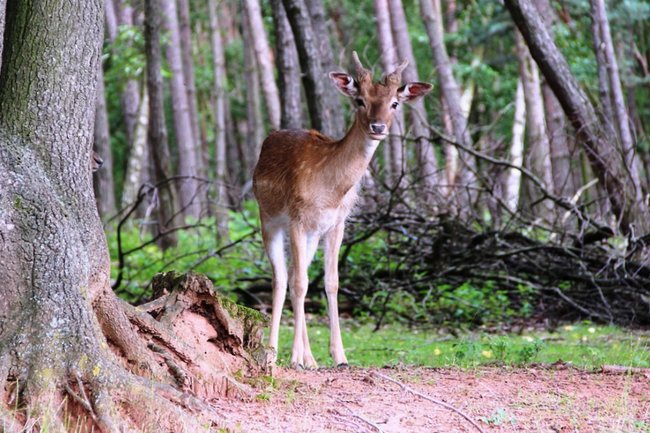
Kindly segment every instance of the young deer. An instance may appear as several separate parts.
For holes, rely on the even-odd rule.
[[[253,189],[259,205],[263,242],[272,267],[273,306],[269,346],[277,351],[279,328],[288,281],[294,315],[294,333],[291,362],[293,368],[313,368],[318,367],[311,353],[305,321],[304,304],[308,286],[307,269],[316,251],[320,238],[324,238],[325,289],[327,298],[330,329],[330,352],[336,365],[345,366],[347,362],[342,343],[339,325],[337,297],[338,287],[338,256],[343,237],[345,221],[356,201],[358,186],[379,142],[387,136],[393,116],[400,103],[411,101],[428,93],[433,85],[416,82],[400,86],[402,72],[407,65],[406,61],[380,82],[373,83],[371,73],[364,68],[355,51],[353,57],[356,67],[356,79],[346,73],[332,72],[330,76],[337,88],[345,95],[353,98],[357,108],[354,122],[343,139],[336,141],[314,130],[290,130],[274,131],[265,139],[253,177]],[[291,267],[288,274],[285,259],[284,240],[287,233],[292,257]],[[277,352],[271,362],[276,360]]]

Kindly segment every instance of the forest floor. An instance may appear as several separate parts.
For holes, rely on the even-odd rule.
[[[252,384],[257,396],[248,401],[225,399],[214,402],[223,419],[228,432],[315,432],[383,432],[416,433],[479,432],[477,428],[459,414],[426,398],[438,399],[464,413],[485,432],[511,432],[588,433],[593,432],[650,433],[650,374],[647,369],[633,374],[617,374],[584,371],[562,364],[549,366],[535,366],[524,369],[504,367],[480,367],[472,369],[439,368],[360,368],[338,369],[326,368],[310,371],[298,371],[279,367],[273,378],[265,377]],[[421,392],[425,397],[417,396],[412,391]],[[401,383],[390,382],[386,377],[396,380]]]

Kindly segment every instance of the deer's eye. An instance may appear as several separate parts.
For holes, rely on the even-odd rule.
[[[396,101],[397,102],[394,102],[391,104],[391,108],[394,109],[396,109],[398,106],[400,104]]]
[[[365,103],[361,98],[357,98],[356,100],[355,98],[355,104],[358,106],[356,107],[365,108]]]

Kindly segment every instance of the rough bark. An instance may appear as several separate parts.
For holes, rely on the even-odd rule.
[[[630,129],[628,116],[624,99],[619,72],[618,62],[616,58],[608,20],[604,0],[591,0],[592,18],[597,24],[593,26],[598,29],[606,62],[606,66],[613,106],[613,122],[614,122],[624,157],[624,162],[631,181],[635,190],[635,200],[639,203],[643,201],[640,177],[635,143]],[[593,47],[597,50],[601,47]]]
[[[404,116],[402,110],[395,112],[391,128],[388,143],[384,145],[387,176],[387,180],[395,186],[397,182],[402,186],[406,186],[406,167],[405,165],[406,157],[404,145],[402,137],[405,135],[404,128]],[[392,32],[387,0],[374,0],[373,4],[376,18],[377,28],[377,36],[379,47],[381,64],[385,73],[390,73],[400,62],[397,56]]]
[[[217,233],[222,241],[227,241],[228,235],[228,223],[227,192],[225,187],[226,179],[226,81],[225,57],[217,10],[216,0],[208,0],[208,7],[211,37],[211,43],[213,66],[214,88],[213,92],[215,128],[215,181],[217,185],[216,192],[216,207]]]
[[[323,71],[326,74],[333,71],[338,71],[339,69],[335,61],[331,43],[330,32],[327,25],[326,16],[323,0],[305,0],[309,13],[313,29],[316,36],[316,43],[320,56],[320,60]],[[346,131],[346,121],[341,106],[339,93],[334,90],[332,86],[326,86],[325,91],[326,102],[331,116],[333,130],[332,135],[336,137],[342,137]]]
[[[5,22],[6,0],[0,0],[0,71],[2,67],[3,53],[3,46],[4,34]]]
[[[200,218],[201,210],[199,184],[197,180],[198,174],[198,159],[199,149],[193,136],[186,85],[183,68],[180,40],[180,32],[175,0],[162,1],[163,24],[169,38],[165,51],[171,75],[170,80],[170,89],[172,104],[174,131],[177,154],[177,173],[181,177],[178,190],[180,211],[186,217]],[[153,99],[151,93],[149,98]]]
[[[105,98],[103,70],[100,63],[97,75],[97,83],[94,130],[94,151],[102,157],[103,163],[101,169],[96,172],[93,179],[96,201],[99,214],[102,219],[115,215],[116,211],[115,192],[114,188],[112,154],[110,143],[108,117]]]
[[[158,210],[156,215],[158,224],[153,236],[165,235],[160,238],[159,245],[164,249],[174,246],[177,242],[176,235],[168,230],[174,226],[175,214],[175,199],[172,186],[168,181],[170,170],[170,160],[164,114],[164,99],[161,69],[162,61],[161,57],[160,36],[161,9],[160,0],[148,0],[145,5],[145,50],[147,62],[147,91],[149,99],[149,122],[147,132],[147,140],[153,167],[154,181],[157,186]]]
[[[280,124],[281,114],[279,94],[275,79],[275,72],[268,40],[262,19],[262,15],[259,0],[243,0],[243,8],[252,37],[252,42],[257,62],[261,86],[264,96],[264,100],[270,125],[272,129],[280,129]]]
[[[437,184],[437,166],[433,149],[429,140],[429,132],[425,124],[426,118],[426,111],[424,105],[424,101],[420,99],[411,104],[410,112],[410,122],[413,134],[416,140],[416,149],[418,157],[419,171],[418,175],[421,177],[423,186],[426,192],[423,196],[430,205],[433,200],[434,190]],[[401,0],[388,0],[388,5],[390,16],[393,36],[398,54],[401,59],[406,59],[409,63],[402,75],[404,82],[414,82],[418,80],[417,66],[408,32],[406,20]]]
[[[301,74],[297,50],[291,27],[287,17],[282,0],[271,0],[275,33],[276,48],[277,56],[276,61],[279,72],[279,87],[281,103],[281,123],[280,125],[282,129],[298,129],[303,128],[303,121],[301,97],[301,87],[299,84],[301,80]]]
[[[294,35],[303,77],[303,83],[312,127],[328,135],[336,136],[337,128],[333,116],[333,109],[327,102],[326,92],[335,91],[329,84],[320,61],[320,54],[316,39],[328,36],[316,34],[312,26],[309,11],[304,0],[283,0],[283,4]]]
[[[626,233],[630,231],[630,224],[635,223],[642,227],[645,223],[642,218],[643,210],[639,205],[635,206],[635,191],[624,181],[625,177],[621,171],[621,161],[616,150],[612,147],[595,114],[593,107],[570,71],[567,63],[549,33],[533,3],[529,0],[505,0],[505,4],[523,36],[532,55],[561,104],[564,111],[577,132],[577,136],[584,148],[594,172],[607,191],[613,212],[619,220],[618,224],[622,231]]]
[[[553,182],[550,155],[550,147],[546,128],[539,70],[533,61],[523,40],[520,33],[516,33],[516,47],[519,64],[520,77],[523,87],[526,106],[526,126],[528,150],[525,165],[543,181],[545,188],[549,191],[553,191]],[[543,203],[545,211],[531,210],[541,217],[549,217],[552,210],[552,203],[548,200]],[[537,201],[539,194],[532,185],[529,195],[533,201]]]

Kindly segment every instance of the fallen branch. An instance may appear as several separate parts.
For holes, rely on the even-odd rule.
[[[476,428],[480,433],[485,433],[483,429],[473,420],[466,414],[460,410],[442,401],[429,396],[414,389],[408,386],[401,382],[381,373],[375,372],[370,373],[377,377],[393,383],[399,386],[404,390],[409,392],[412,394],[448,409],[460,415],[464,418]]]
[[[383,430],[376,424],[370,420],[360,415],[355,412],[346,404],[342,400],[338,399],[337,398],[337,402],[342,405],[345,409],[349,411],[351,416],[365,423],[370,426],[376,430],[380,433],[383,433]]]

